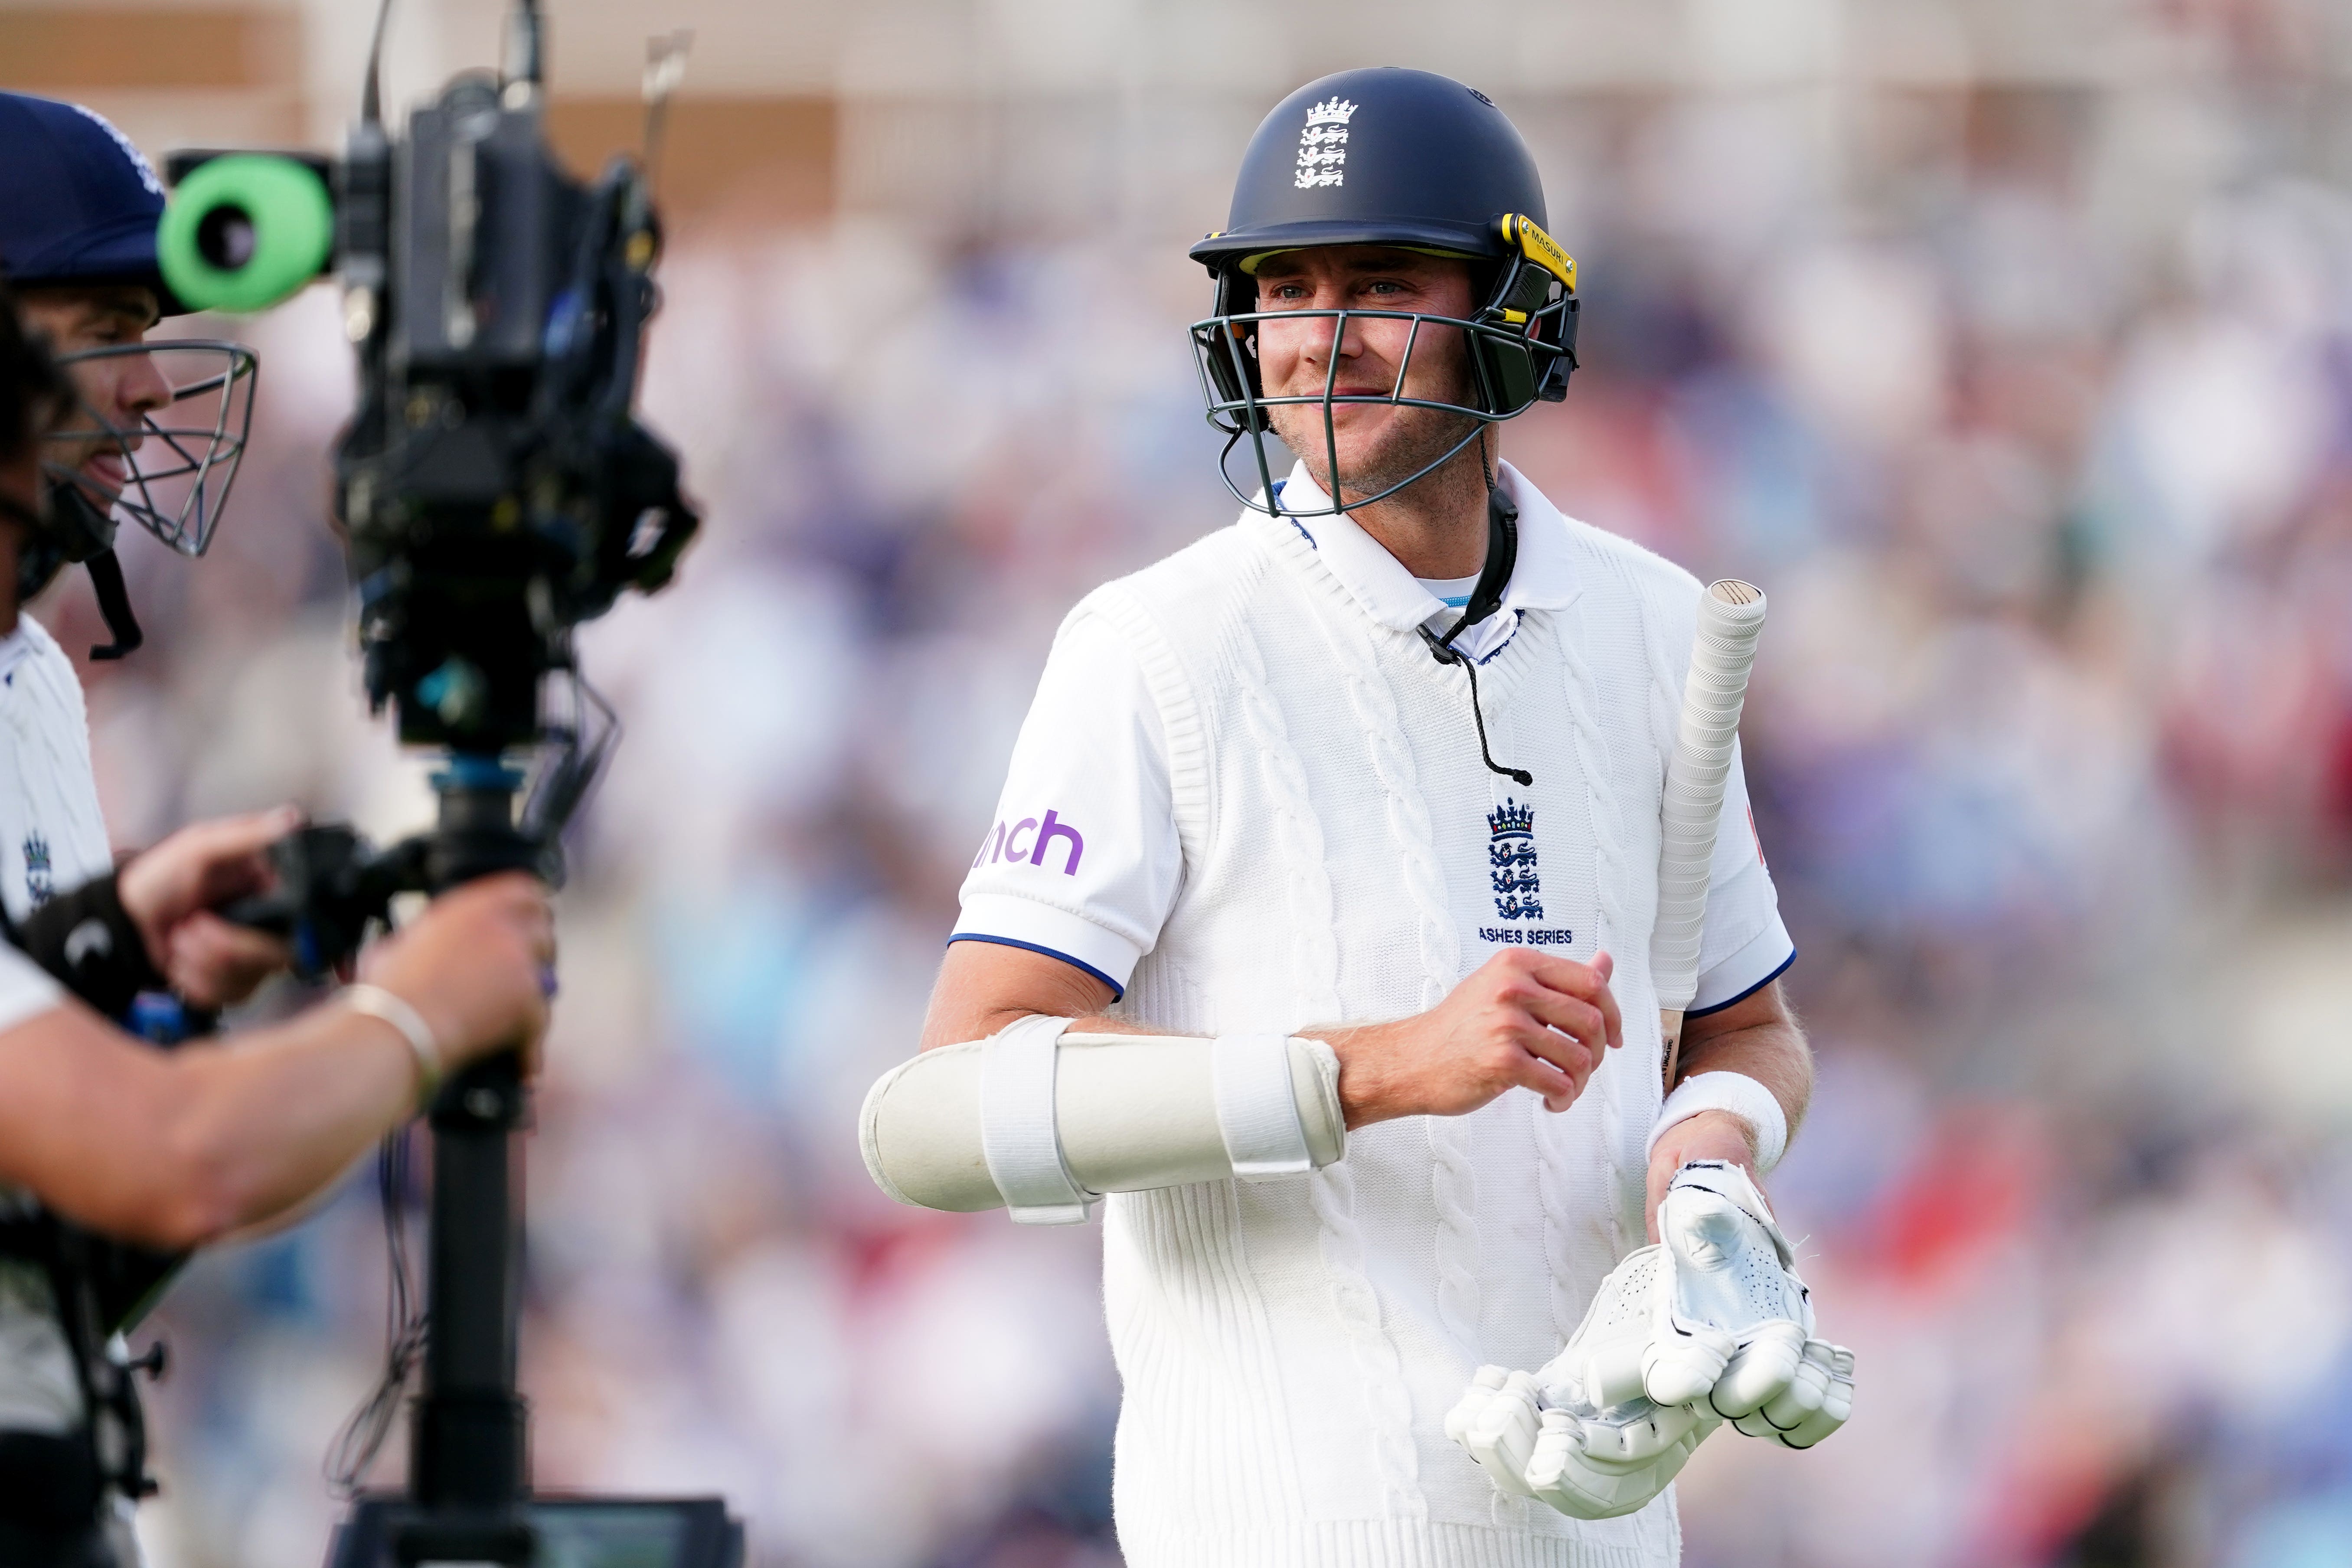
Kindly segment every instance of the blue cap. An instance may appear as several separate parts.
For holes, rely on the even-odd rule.
[[[163,315],[186,313],[160,275],[155,235],[165,204],[164,187],[145,158],[105,119],[84,107],[22,94],[0,91],[0,274],[14,285],[139,283],[154,290]]]

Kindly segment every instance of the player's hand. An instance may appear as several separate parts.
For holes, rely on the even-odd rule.
[[[1698,1162],[1679,1171],[1657,1213],[1664,1241],[1651,1251],[1661,1259],[1651,1340],[1642,1357],[1643,1384],[1648,1397],[1662,1404],[1695,1399],[1748,1436],[1795,1447],[1810,1447],[1842,1427],[1852,1413],[1854,1361],[1851,1352],[1815,1338],[1811,1291],[1794,1270],[1793,1250],[1746,1171],[1734,1164]]]
[[[201,823],[183,828],[126,863],[117,876],[117,893],[125,913],[139,931],[152,963],[178,994],[198,1007],[215,1009],[244,1001],[268,977],[289,965],[292,952],[284,940],[230,922],[213,911],[215,907],[267,889],[274,880],[267,848],[300,825],[300,814],[289,806]]]
[[[513,1047],[523,1048],[527,1064],[534,1064],[549,1015],[546,981],[555,957],[553,921],[546,888],[528,873],[512,872],[472,881],[441,895],[400,931],[372,945],[361,958],[360,977],[406,1000],[424,1017],[440,1047],[442,1070],[453,1073],[479,1058]]]
[[[1609,984],[1614,963],[1604,952],[1590,964],[1515,946],[1496,954],[1430,1011],[1394,1023],[1313,1031],[1331,1045],[1340,1063],[1339,1093],[1349,1128],[1406,1115],[1461,1115],[1476,1110],[1516,1086],[1532,1089],[1556,1112],[1572,1106],[1607,1050],[1622,1045],[1622,1020]]]
[[[1691,1161],[1719,1161],[1739,1166],[1751,1181],[1756,1180],[1754,1145],[1746,1122],[1726,1111],[1706,1110],[1677,1122],[1662,1134],[1651,1153],[1647,1173],[1647,1195],[1644,1210],[1649,1242],[1660,1240],[1658,1209],[1677,1173]]]
[[[1816,1339],[1806,1340],[1795,1375],[1779,1394],[1733,1424],[1743,1434],[1797,1449],[1810,1448],[1838,1430],[1851,1418],[1853,1400],[1854,1354],[1850,1349]]]
[[[1534,1497],[1570,1517],[1587,1520],[1615,1518],[1638,1510],[1664,1491],[1694,1452],[1722,1421],[1696,1407],[1657,1407],[1643,1400],[1594,1415],[1580,1415],[1560,1408],[1547,1409],[1525,1477]]]
[[[1538,1500],[1570,1517],[1595,1521],[1636,1511],[1661,1493],[1722,1418],[1696,1406],[1662,1408],[1640,1397],[1604,1410],[1545,1404],[1534,1375],[1483,1366],[1445,1421],[1446,1434],[1475,1460],[1500,1491]]]
[[[1534,1496],[1526,1478],[1527,1466],[1533,1457],[1542,1423],[1542,1411],[1536,1383],[1529,1373],[1483,1365],[1444,1420],[1445,1436],[1467,1451],[1500,1491],[1518,1496]]]

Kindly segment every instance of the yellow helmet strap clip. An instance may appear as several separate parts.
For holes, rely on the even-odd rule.
[[[1534,221],[1519,214],[1506,214],[1497,224],[1506,247],[1515,250],[1551,274],[1572,294],[1577,287],[1577,262]]]

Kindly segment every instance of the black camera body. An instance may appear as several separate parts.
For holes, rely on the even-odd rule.
[[[660,588],[698,525],[679,490],[677,457],[635,419],[632,406],[661,238],[642,170],[616,157],[592,184],[572,178],[547,146],[538,84],[469,72],[414,114],[402,140],[363,122],[341,160],[198,153],[173,156],[169,172],[194,205],[170,216],[199,276],[173,279],[183,297],[202,304],[208,277],[236,280],[282,258],[285,236],[302,226],[278,184],[249,177],[256,163],[309,172],[331,212],[331,246],[310,266],[282,268],[297,285],[328,268],[345,285],[345,329],[359,355],[359,405],[334,454],[339,512],[346,530],[371,704],[394,709],[403,742],[485,757],[542,739],[541,677],[572,668],[571,629],[606,610],[623,590]]]
[[[343,170],[339,234],[361,360],[362,402],[335,458],[372,701],[395,707],[403,742],[486,754],[540,738],[540,678],[571,664],[571,627],[606,610],[623,589],[661,587],[698,523],[679,494],[677,458],[634,418],[631,408],[659,237],[640,171],[619,159],[590,187],[571,179],[549,153],[535,100],[509,108],[495,78],[468,75],[414,115],[403,142],[379,148],[356,142]]]
[[[306,833],[278,847],[280,892],[234,911],[253,924],[302,932],[307,966],[323,972],[349,955],[390,894],[515,866],[559,875],[556,837],[601,763],[604,745],[587,743],[593,696],[583,685],[570,712],[549,714],[546,677],[575,670],[572,632],[629,590],[666,585],[699,521],[680,493],[677,458],[636,419],[633,405],[661,238],[643,170],[616,156],[593,184],[572,178],[548,146],[539,82],[476,71],[458,76],[394,139],[369,112],[341,157],[188,152],[167,161],[177,192],[159,245],[175,290],[190,303],[256,308],[331,271],[344,286],[344,329],[357,353],[358,404],[334,450],[335,489],[359,604],[359,636],[371,708],[393,710],[403,743],[447,749],[462,789],[497,792],[510,751],[553,742],[515,841],[480,833],[478,798],[467,839],[482,855],[451,857],[446,826],[435,855],[396,845],[378,868],[361,865],[367,847]]]

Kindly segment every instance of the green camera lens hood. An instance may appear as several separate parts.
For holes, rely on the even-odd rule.
[[[157,234],[158,260],[166,283],[191,309],[246,313],[262,310],[292,295],[320,274],[331,253],[334,228],[333,205],[325,185],[310,168],[290,159],[265,154],[230,154],[204,163],[181,182],[169,202]],[[251,256],[242,266],[223,268],[205,257],[199,238],[208,219],[232,210],[251,225],[254,242]]]

